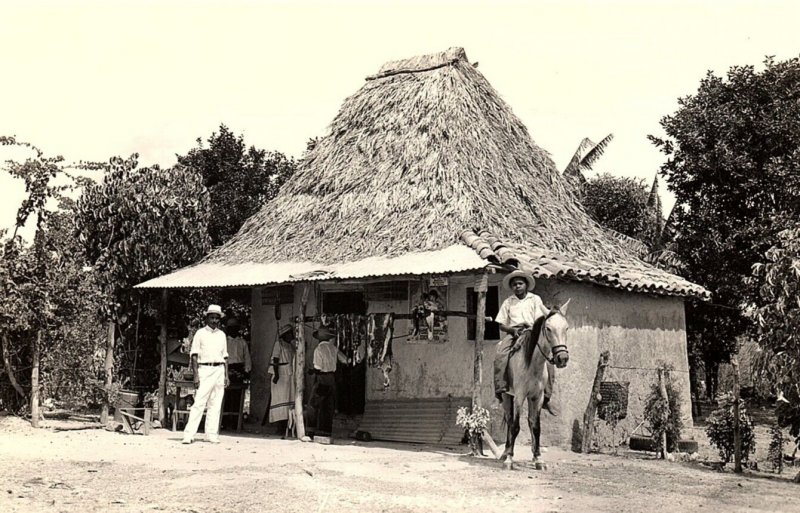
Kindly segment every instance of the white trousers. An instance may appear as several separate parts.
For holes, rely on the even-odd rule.
[[[183,433],[184,439],[192,439],[197,432],[204,410],[207,410],[205,425],[205,433],[212,438],[218,436],[220,415],[223,402],[225,373],[223,365],[214,366],[198,365],[198,371],[200,384],[195,394],[194,403],[191,408],[189,418]]]

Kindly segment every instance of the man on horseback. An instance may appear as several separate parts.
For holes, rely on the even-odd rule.
[[[495,396],[502,402],[502,394],[508,391],[508,381],[507,370],[510,356],[520,348],[520,336],[526,330],[530,330],[538,318],[547,316],[550,312],[544,305],[540,297],[532,292],[535,286],[535,280],[531,274],[517,269],[504,278],[504,286],[514,292],[502,304],[495,320],[499,325],[500,330],[508,334],[498,344],[494,362],[494,376]],[[549,404],[552,391],[554,375],[554,369],[552,364],[548,362],[547,369],[548,375],[546,383],[542,408],[555,415]]]

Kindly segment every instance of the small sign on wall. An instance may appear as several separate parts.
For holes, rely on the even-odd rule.
[[[294,285],[283,285],[281,286],[266,287],[261,289],[261,302],[262,306],[285,304],[292,304],[294,301]]]

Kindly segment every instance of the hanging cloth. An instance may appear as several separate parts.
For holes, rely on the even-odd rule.
[[[367,362],[371,366],[375,368],[380,368],[383,373],[384,379],[384,388],[388,388],[390,383],[389,374],[392,369],[392,345],[394,316],[393,312],[384,314],[370,314],[368,324]]]

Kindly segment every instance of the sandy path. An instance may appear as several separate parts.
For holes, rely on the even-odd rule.
[[[64,432],[31,429],[16,419],[0,418],[0,512],[144,511],[193,512],[316,511],[339,512],[369,511],[373,512],[462,511],[489,512],[608,511],[613,513],[648,511],[800,511],[799,487],[786,481],[734,476],[681,464],[598,455],[580,455],[553,449],[547,453],[548,471],[534,471],[522,463],[517,471],[505,472],[495,460],[467,457],[458,451],[400,444],[357,443],[343,440],[331,447],[255,436],[223,436],[221,445],[198,442],[189,446],[180,445],[178,436],[163,429],[148,437],[124,435],[96,430]],[[518,454],[527,458],[529,448],[522,448]]]

